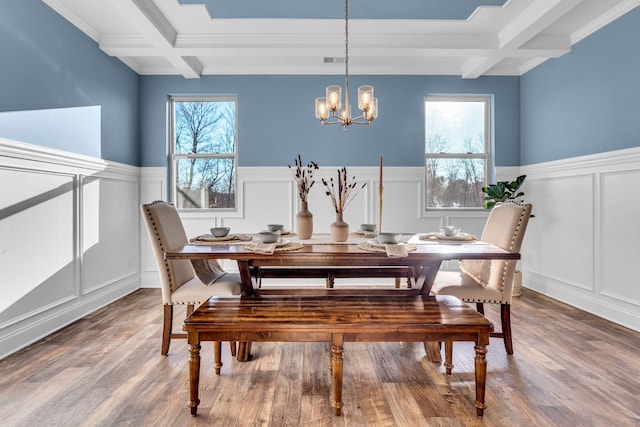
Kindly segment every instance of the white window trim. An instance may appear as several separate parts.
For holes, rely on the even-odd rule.
[[[494,99],[493,95],[480,94],[474,95],[453,95],[449,94],[445,95],[432,94],[425,96],[424,101],[425,114],[422,116],[426,118],[426,108],[427,102],[478,102],[480,101],[485,103],[484,129],[485,130],[484,137],[485,152],[483,154],[479,153],[427,153],[425,149],[424,164],[424,170],[423,213],[449,211],[467,212],[474,211],[484,211],[484,207],[448,207],[440,208],[427,206],[427,193],[428,189],[427,180],[427,158],[476,158],[485,159],[485,184],[491,183],[493,178],[494,164],[493,118],[494,112],[493,103]],[[423,148],[425,147],[426,141],[426,122],[424,128],[425,133],[423,141]]]
[[[193,96],[171,96],[169,100],[169,142],[170,154],[169,177],[169,194],[171,202],[175,204],[177,199],[176,178],[177,173],[176,168],[177,161],[181,159],[198,158],[212,158],[233,159],[234,163],[235,179],[235,208],[177,208],[181,212],[238,212],[238,206],[238,116],[238,99],[236,96],[220,95],[195,95]],[[234,143],[235,151],[233,154],[226,153],[204,154],[177,154],[175,140],[175,109],[174,104],[177,102],[195,102],[233,102],[235,119],[234,124],[234,131],[235,139]]]

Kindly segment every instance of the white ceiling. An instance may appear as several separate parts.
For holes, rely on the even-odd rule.
[[[202,75],[243,74],[344,74],[344,63],[325,63],[324,58],[344,58],[344,3],[338,1],[334,18],[256,18],[254,14],[266,5],[288,7],[287,14],[269,13],[269,16],[293,16],[291,2],[268,0],[243,0],[250,17],[241,17],[242,8],[236,7],[232,18],[218,17],[216,5],[239,0],[203,0],[197,4],[181,4],[179,0],[42,0],[98,43],[101,50],[119,59],[140,75],[181,75],[187,78],[197,78]],[[370,3],[353,0],[349,4],[349,70],[350,74],[431,75],[454,75],[469,79],[485,75],[519,76],[549,58],[558,57],[570,51],[574,44],[639,5],[640,0],[506,0],[503,5],[478,6],[466,19],[422,19],[423,12],[407,17],[389,13],[394,19],[359,18],[368,14],[358,11]],[[305,16],[309,16],[310,6],[326,9],[327,3],[308,0],[297,0],[305,3]],[[433,7],[452,0],[421,0],[432,2]],[[393,8],[397,3],[387,0],[381,3]],[[477,1],[478,4],[497,3]]]

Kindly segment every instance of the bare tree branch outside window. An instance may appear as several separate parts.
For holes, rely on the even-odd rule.
[[[428,96],[425,100],[425,129],[426,209],[441,208],[481,208],[483,204],[483,194],[481,190],[485,184],[490,157],[489,146],[487,139],[489,134],[488,123],[488,115],[490,111],[490,97],[480,96],[476,97]]]
[[[236,100],[224,99],[189,100],[175,99],[172,103],[173,122],[174,162],[175,195],[174,200],[178,208],[189,209],[225,209],[235,208],[236,184]]]

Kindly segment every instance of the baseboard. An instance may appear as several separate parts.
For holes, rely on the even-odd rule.
[[[140,286],[139,276],[135,275],[114,283],[108,287],[90,294],[80,299],[76,299],[51,310],[17,323],[6,329],[0,337],[0,360],[5,357],[45,337],[95,311],[137,290]]]
[[[609,303],[603,297],[583,290],[567,283],[563,283],[556,280],[533,273],[527,271],[525,281],[522,286],[564,303],[633,330],[640,332],[640,317],[637,312],[631,308],[628,310],[621,306],[620,301]]]

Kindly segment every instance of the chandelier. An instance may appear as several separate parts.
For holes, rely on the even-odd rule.
[[[358,107],[362,112],[361,116],[351,117],[351,106],[349,103],[349,71],[348,44],[349,40],[348,21],[348,0],[345,0],[345,101],[342,105],[342,88],[337,85],[331,85],[326,88],[326,97],[320,97],[315,99],[315,115],[323,124],[340,124],[345,128],[352,124],[364,124],[369,125],[378,116],[378,100],[374,96],[374,86],[366,85],[358,87]]]

